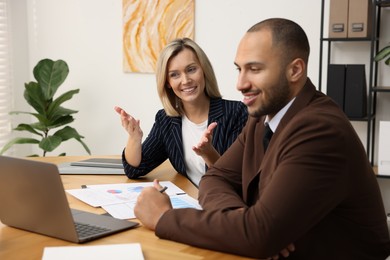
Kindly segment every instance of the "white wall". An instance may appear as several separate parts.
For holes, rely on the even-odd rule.
[[[64,59],[70,67],[70,74],[59,92],[80,88],[80,93],[63,105],[69,108],[79,110],[72,125],[85,137],[85,141],[94,155],[120,154],[126,142],[126,134],[122,128],[118,117],[112,108],[116,105],[121,106],[134,116],[140,119],[145,138],[151,129],[156,111],[162,107],[157,94],[154,74],[124,73],[122,69],[122,0],[14,0],[9,2],[15,16],[20,16],[24,9],[27,15],[14,22],[14,28],[25,42],[15,44],[15,73],[18,77],[15,81],[15,109],[20,109],[24,103],[22,95],[23,83],[33,79],[31,71],[38,61],[43,58]],[[209,56],[215,68],[221,91],[225,98],[241,100],[241,95],[235,90],[235,85],[237,73],[233,64],[237,44],[246,30],[255,23],[268,17],[282,17],[292,19],[301,25],[307,33],[311,46],[311,55],[309,65],[309,75],[314,83],[318,84],[318,76],[321,0],[307,0],[293,1],[287,0],[271,1],[249,0],[195,0],[195,39]],[[85,149],[77,142],[72,140],[63,143],[52,155],[66,151],[68,155],[86,155]],[[356,129],[365,141],[366,125],[359,122]],[[20,150],[16,149],[16,155],[24,155]],[[38,148],[32,150],[41,153]],[[361,55],[355,52],[354,57]]]

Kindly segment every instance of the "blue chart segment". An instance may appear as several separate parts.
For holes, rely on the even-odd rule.
[[[137,187],[129,187],[128,190],[129,192],[133,192],[140,193],[143,189],[145,187],[139,186],[135,186]]]
[[[170,198],[173,208],[192,208],[195,206],[191,204],[186,201],[176,197],[172,197]]]

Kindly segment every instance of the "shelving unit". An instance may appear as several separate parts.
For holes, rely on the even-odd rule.
[[[372,165],[374,164],[375,142],[375,118],[376,112],[377,92],[390,92],[390,86],[377,86],[378,70],[378,65],[374,58],[376,53],[378,52],[381,20],[381,11],[383,7],[390,7],[390,0],[372,0],[373,7],[371,17],[371,23],[372,29],[370,37],[364,38],[328,38],[324,37],[324,26],[325,2],[329,2],[329,0],[322,0],[321,11],[320,49],[319,62],[319,81],[318,85],[320,92],[322,88],[323,59],[324,43],[327,43],[328,50],[327,51],[327,66],[330,64],[332,43],[337,42],[344,42],[348,44],[348,42],[370,42],[369,57],[369,76],[367,84],[368,91],[367,102],[367,116],[363,118],[350,118],[351,121],[360,121],[367,122],[367,134],[366,147],[367,155]]]

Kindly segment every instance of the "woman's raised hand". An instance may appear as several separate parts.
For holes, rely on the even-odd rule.
[[[142,139],[143,133],[141,128],[140,127],[140,120],[138,120],[133,117],[124,110],[121,108],[115,105],[114,109],[120,116],[122,125],[123,127],[128,133],[131,138]]]

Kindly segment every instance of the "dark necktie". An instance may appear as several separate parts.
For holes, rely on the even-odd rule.
[[[266,151],[269,143],[272,137],[273,133],[269,126],[269,124],[266,124],[264,132],[263,140],[264,152]]]

